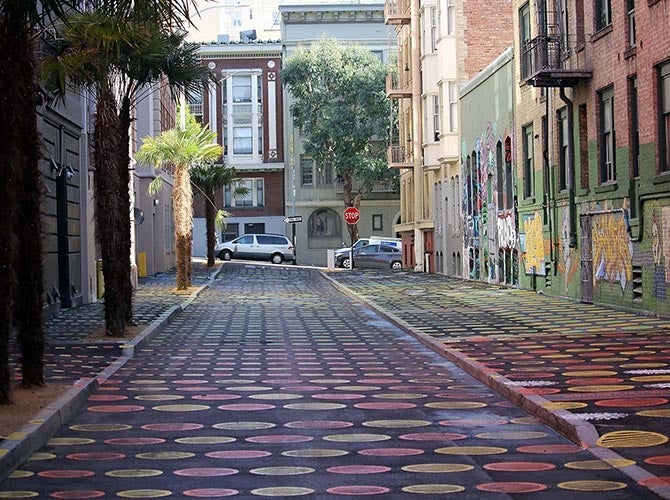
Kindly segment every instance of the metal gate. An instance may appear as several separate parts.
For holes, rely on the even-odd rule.
[[[581,298],[582,302],[593,303],[593,266],[592,243],[591,238],[592,220],[590,216],[582,216],[580,219],[580,252],[581,274]]]

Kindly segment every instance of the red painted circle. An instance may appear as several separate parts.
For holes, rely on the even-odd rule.
[[[483,468],[487,470],[497,471],[518,472],[545,471],[555,469],[556,465],[550,463],[532,462],[497,462],[484,465]]]
[[[645,459],[644,462],[651,465],[661,465],[670,466],[670,455],[661,455],[657,456],[651,457]]]
[[[497,483],[489,483],[478,485],[476,488],[481,491],[507,493],[523,493],[536,492],[545,490],[547,486],[539,483],[521,482],[501,482]]]
[[[110,460],[121,459],[126,457],[126,455],[121,453],[103,452],[92,452],[90,453],[77,453],[66,455],[66,458],[74,460]]]
[[[330,488],[327,491],[328,493],[338,495],[376,495],[388,493],[390,490],[389,488],[378,486],[370,486],[361,485],[357,486],[341,486]]]
[[[69,491],[59,491],[51,493],[50,497],[61,499],[79,499],[100,498],[105,496],[107,494],[105,492],[92,490],[71,490]]]
[[[645,479],[638,482],[640,485],[648,487],[666,487],[670,486],[670,476],[663,476],[661,477],[657,477]]]
[[[352,225],[356,224],[360,219],[360,212],[358,208],[354,207],[347,207],[343,213],[343,217],[346,223]]]

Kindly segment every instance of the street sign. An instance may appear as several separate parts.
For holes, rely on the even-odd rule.
[[[291,215],[293,216],[288,216],[283,219],[284,224],[285,223],[291,223],[291,224],[295,223],[299,223],[303,221],[302,215]]]
[[[343,215],[344,219],[347,224],[352,225],[356,224],[360,219],[360,212],[358,208],[354,207],[347,207],[344,211]]]

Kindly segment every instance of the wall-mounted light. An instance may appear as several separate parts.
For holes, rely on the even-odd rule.
[[[155,198],[153,201],[153,205],[156,206],[159,204],[159,199]]]
[[[71,179],[74,176],[75,172],[71,165],[62,165],[58,163],[52,158],[50,158],[50,164],[52,172],[56,172],[56,178],[64,174],[67,180]]]
[[[410,70],[408,63],[406,62],[404,67],[404,71],[409,72]]]

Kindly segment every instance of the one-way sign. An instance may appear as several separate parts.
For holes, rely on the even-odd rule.
[[[293,216],[288,216],[283,219],[284,224],[285,223],[299,223],[303,221],[302,215],[291,215]]]

